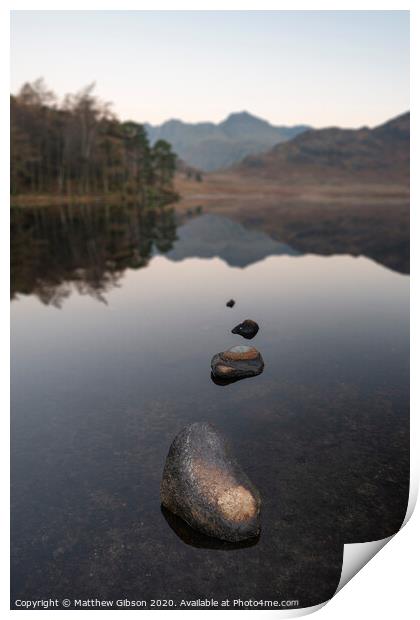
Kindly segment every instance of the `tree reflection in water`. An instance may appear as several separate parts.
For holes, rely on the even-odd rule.
[[[11,299],[21,294],[35,294],[45,305],[53,305],[59,308],[75,288],[80,294],[87,294],[106,304],[105,293],[117,285],[126,268],[138,269],[146,266],[154,250],[164,253],[170,250],[176,238],[175,213],[169,204],[155,204],[127,205],[115,207],[102,205],[28,208],[12,208],[11,213]]]

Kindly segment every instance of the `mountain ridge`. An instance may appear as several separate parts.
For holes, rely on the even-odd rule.
[[[247,156],[238,164],[232,167],[238,172],[271,178],[283,179],[310,177],[314,178],[357,177],[377,178],[383,180],[407,179],[409,175],[410,149],[410,112],[408,111],[373,128],[363,127],[359,129],[342,129],[338,127],[329,127],[321,129],[310,129],[296,136],[287,142],[277,144],[265,153]]]
[[[154,126],[145,122],[144,126],[150,141],[154,143],[160,139],[168,141],[172,146],[177,155],[187,164],[208,172],[223,168],[228,167],[240,161],[248,155],[262,153],[278,143],[286,141],[307,130],[309,125],[281,126],[276,126],[246,111],[232,113],[225,119],[219,123],[206,122],[192,123],[187,123],[179,119],[170,119],[160,125]]]

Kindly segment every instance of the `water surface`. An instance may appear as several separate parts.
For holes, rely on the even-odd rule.
[[[340,578],[343,543],[376,540],[395,533],[404,519],[408,493],[408,278],[363,257],[299,255],[293,248],[225,219],[204,216],[179,224],[170,210],[92,208],[12,210],[12,599],[79,598],[173,600],[205,598],[299,600],[300,607],[317,604],[332,596]],[[198,536],[182,523],[161,511],[158,485],[171,440],[184,425],[197,420],[209,420],[227,436],[239,461],[260,492],[263,500],[262,533],[255,545],[234,547]],[[226,386],[215,385],[210,378],[211,355],[245,341],[229,331],[244,318],[256,319],[261,329],[252,342],[262,353],[266,365],[263,375]],[[237,301],[232,310],[224,305],[231,297]]]

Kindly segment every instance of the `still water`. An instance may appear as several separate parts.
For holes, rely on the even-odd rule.
[[[343,543],[374,540],[396,533],[405,516],[409,485],[408,386],[408,276],[389,270],[365,257],[303,255],[263,234],[221,217],[203,214],[179,224],[170,209],[94,208],[12,210],[12,600],[49,598],[170,599],[176,607],[183,598],[298,600],[301,607],[317,604],[332,596],[340,579]],[[170,442],[183,426],[197,420],[209,420],[226,435],[238,460],[260,492],[263,501],[262,532],[256,544],[237,547],[201,537],[160,509],[159,482]],[[261,329],[252,342],[261,352],[266,363],[263,375],[224,386],[214,384],[210,376],[211,356],[245,340],[229,331],[246,317],[257,321]],[[237,301],[232,310],[224,305],[231,297]]]

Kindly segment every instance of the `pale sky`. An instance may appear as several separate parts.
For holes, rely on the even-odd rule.
[[[17,11],[13,11],[11,19],[11,91],[16,92],[24,81],[32,81],[41,76],[59,96],[76,91],[95,80],[97,96],[113,103],[113,110],[120,118],[157,124],[172,117],[190,122],[223,120],[229,113],[246,110],[275,124],[290,125],[303,123],[318,127],[334,125],[352,127],[377,125],[409,109],[409,11]]]

